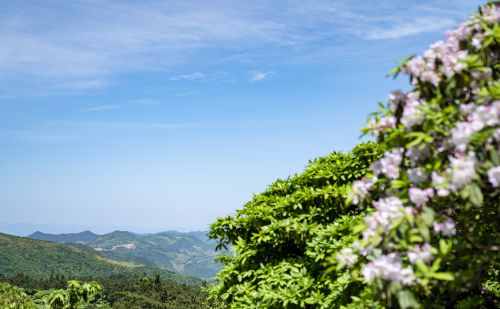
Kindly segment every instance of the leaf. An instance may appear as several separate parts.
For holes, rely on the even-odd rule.
[[[470,200],[473,204],[475,206],[482,206],[483,202],[483,196],[482,192],[480,188],[476,183],[472,183],[469,187],[470,196]]]
[[[431,276],[432,277],[439,280],[449,281],[453,281],[454,279],[454,275],[452,273],[448,272],[441,272],[439,273],[432,273]]]
[[[402,290],[397,293],[398,301],[399,305],[402,309],[411,308],[421,308],[420,304],[417,301],[415,297],[411,291],[407,290]]]

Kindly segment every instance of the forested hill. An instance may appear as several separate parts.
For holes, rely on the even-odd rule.
[[[215,243],[209,240],[205,232],[191,232],[185,233],[174,231],[169,231],[151,234],[138,234],[126,231],[116,231],[102,235],[97,235],[89,231],[79,233],[65,234],[48,234],[40,232],[36,232],[28,236],[30,238],[65,243],[74,243],[84,245],[91,249],[112,260],[156,266],[178,272],[182,274],[204,279],[211,280],[220,269],[220,265],[214,262],[214,258],[218,255],[215,251]]]
[[[114,275],[124,275],[145,274],[154,275],[158,273],[163,277],[179,283],[193,284],[200,283],[197,279],[160,268],[143,266],[138,264],[115,261],[102,256],[93,249],[82,246],[75,246],[71,245],[25,238],[0,233],[0,274],[5,275],[11,275],[17,273],[23,273],[28,274],[33,277],[47,277],[53,274],[58,274],[73,278],[86,277],[100,277]]]
[[[91,241],[96,239],[99,236],[90,231],[84,231],[79,233],[57,234],[58,235],[45,233],[38,231],[28,236],[29,238],[48,241],[64,243],[80,243],[84,244]]]

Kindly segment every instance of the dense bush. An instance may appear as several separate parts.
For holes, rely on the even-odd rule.
[[[500,307],[499,274],[500,144],[500,10],[497,4],[488,4],[470,20],[460,25],[457,30],[448,32],[446,40],[435,43],[421,56],[408,58],[393,74],[408,73],[413,89],[406,93],[397,91],[390,94],[388,103],[373,115],[365,132],[373,134],[385,152],[378,158],[379,151],[372,145],[361,145],[348,155],[336,154],[313,162],[303,174],[272,184],[268,190],[257,196],[233,217],[221,218],[211,226],[210,236],[218,240],[220,246],[233,245],[234,256],[224,258],[225,265],[211,291],[211,297],[222,307],[303,307],[338,307],[361,308],[371,307],[434,308],[487,308]],[[351,190],[346,190],[350,182],[355,180]]]
[[[24,289],[5,283],[0,282],[0,304],[1,308],[23,309],[40,308],[68,309],[85,308],[110,308],[107,304],[95,300],[97,293],[101,291],[102,287],[95,282],[81,282],[73,280],[68,282],[67,289],[41,291],[37,291],[34,295],[27,294]]]
[[[81,283],[77,281],[66,281],[65,277],[60,275],[54,275],[44,278],[32,277],[21,273],[9,276],[0,276],[0,300],[0,308],[8,308],[7,303],[14,308],[65,308],[74,303],[74,307],[91,309],[104,308],[163,308],[167,309],[176,308],[211,308],[206,292],[202,291],[202,286],[181,284],[166,278],[162,278],[159,273],[155,276],[123,274],[97,278],[87,278],[81,280],[89,283]]]
[[[232,245],[234,256],[223,258],[224,267],[217,277],[217,283],[212,289],[211,297],[221,305],[235,308],[246,307],[258,308],[292,306],[306,307],[311,306],[331,308],[350,301],[349,295],[363,287],[362,283],[350,284],[347,280],[347,271],[340,272],[335,275],[327,275],[328,266],[326,262],[333,253],[354,241],[352,228],[362,222],[362,215],[357,207],[346,205],[345,200],[352,181],[362,177],[374,161],[379,158],[383,150],[376,144],[368,143],[360,145],[348,154],[334,153],[326,157],[317,159],[310,163],[303,173],[284,180],[278,180],[264,192],[255,196],[248,204],[233,217],[221,218],[211,226],[210,236],[218,240],[220,246]]]

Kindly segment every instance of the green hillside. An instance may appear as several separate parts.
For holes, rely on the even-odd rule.
[[[153,265],[172,270],[187,275],[205,279],[212,279],[220,269],[220,265],[214,262],[214,258],[219,254],[214,251],[215,243],[209,240],[204,232],[194,232],[184,233],[172,231],[141,235],[125,231],[115,231],[104,235],[89,235],[85,232],[72,234],[62,234],[56,235],[37,232],[29,236],[31,238],[49,240],[59,242],[66,242],[70,238],[73,242],[83,244],[98,251],[101,255],[116,261],[138,263],[144,265]]]
[[[0,274],[7,275],[11,275],[17,273],[23,273],[28,274],[33,277],[46,277],[52,274],[61,274],[71,278],[90,277],[100,277],[113,275],[134,274],[147,274],[152,275],[159,273],[164,277],[180,283],[195,284],[198,280],[163,269],[155,268],[132,263],[120,262],[103,257],[92,249],[84,246],[75,246],[14,236],[0,233]]]
[[[53,235],[55,234],[49,234],[38,231],[28,236],[29,238],[48,241],[66,243],[80,243],[84,244],[93,240],[99,236],[87,230],[79,233],[72,233]]]

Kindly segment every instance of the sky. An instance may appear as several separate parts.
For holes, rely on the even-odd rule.
[[[218,217],[232,214],[273,181],[301,171],[310,159],[336,151],[347,151],[360,142],[360,133],[369,113],[377,109],[377,102],[385,102],[390,90],[409,89],[406,76],[394,80],[386,74],[407,56],[420,53],[475,11],[482,1],[406,1],[402,0],[372,1],[341,0],[255,1],[64,1],[0,0],[0,228],[8,232],[16,225],[58,229],[62,232],[87,227],[103,231],[120,227],[138,231],[181,230],[204,230]]]

